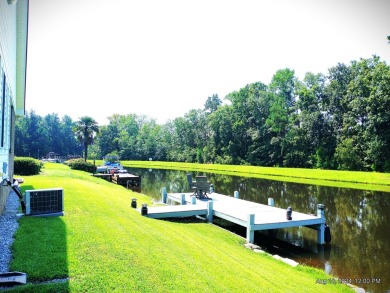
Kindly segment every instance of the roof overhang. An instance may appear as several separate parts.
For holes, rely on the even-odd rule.
[[[16,29],[17,27],[16,36],[17,40],[16,41],[16,85],[15,102],[16,100],[15,109],[16,115],[22,116],[25,115],[26,84],[27,58],[28,31],[29,2],[29,0],[18,0],[16,4],[17,13],[16,20]]]

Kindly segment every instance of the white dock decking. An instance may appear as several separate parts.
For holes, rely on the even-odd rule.
[[[236,197],[232,197],[216,193],[207,194],[211,200],[200,200],[192,196],[193,193],[166,193],[166,189],[163,187],[162,196],[162,200],[165,204],[167,198],[182,204],[180,205],[171,205],[156,207],[148,207],[147,217],[154,218],[184,217],[195,216],[206,216],[211,223],[214,216],[227,220],[247,228],[246,238],[248,242],[253,243],[254,239],[254,231],[304,226],[317,230],[317,240],[319,244],[325,244],[325,228],[324,205],[318,205],[317,216],[310,215],[293,211],[292,214],[292,220],[287,220],[286,213],[286,209],[283,209],[268,205],[261,204],[244,200],[238,198],[238,193],[234,193]]]

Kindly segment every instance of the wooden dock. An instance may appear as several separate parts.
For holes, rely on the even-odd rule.
[[[127,173],[114,173],[112,176],[112,182],[116,183],[117,184],[129,187],[130,186],[135,186],[140,187],[141,185],[141,178],[142,177]]]
[[[111,182],[127,187],[140,187],[141,185],[141,177],[139,176],[128,173],[116,173],[112,174],[104,173],[94,173],[93,176],[105,179]]]
[[[165,186],[162,190],[162,200],[164,204],[169,199],[181,205],[171,205],[156,207],[148,207],[147,217],[154,218],[184,217],[195,216],[203,216],[207,217],[208,221],[212,222],[214,216],[218,217],[242,226],[247,228],[246,238],[248,242],[253,243],[255,231],[305,226],[317,230],[317,240],[319,244],[325,244],[325,226],[324,205],[319,204],[317,207],[317,216],[302,213],[294,211],[292,213],[292,219],[288,220],[286,214],[286,209],[277,208],[273,206],[273,200],[269,202],[270,206],[244,200],[238,198],[238,192],[235,192],[235,197],[232,197],[216,193],[207,194],[211,200],[200,200],[192,196],[193,193],[173,193],[167,194]]]

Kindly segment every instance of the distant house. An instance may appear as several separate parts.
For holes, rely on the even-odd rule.
[[[29,0],[0,0],[0,170],[1,182],[5,179],[12,180],[13,176],[15,122],[16,116],[25,114],[26,63],[27,59],[28,12],[29,8]],[[11,189],[0,184],[0,214],[3,210],[6,199]]]

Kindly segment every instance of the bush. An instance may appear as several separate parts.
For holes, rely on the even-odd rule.
[[[14,173],[20,175],[36,175],[40,173],[42,166],[43,168],[43,163],[40,161],[36,159],[28,157],[15,157],[14,160]]]
[[[96,166],[89,162],[85,162],[83,159],[79,158],[80,159],[75,159],[69,160],[64,163],[69,166],[71,167],[69,168],[76,170],[80,170],[93,173],[96,171]]]

